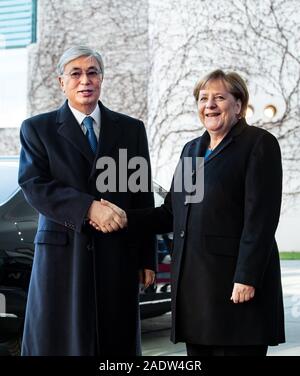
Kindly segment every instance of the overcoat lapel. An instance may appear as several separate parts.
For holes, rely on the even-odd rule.
[[[96,154],[97,155],[97,159],[103,156],[108,156],[112,154],[112,150],[119,144],[119,140],[122,139],[123,135],[122,128],[120,123],[117,114],[111,111],[107,108],[99,101],[99,105],[101,114],[101,126],[98,147]]]
[[[196,157],[204,157],[205,153],[210,142],[210,138],[209,134],[206,130],[202,136],[194,140],[190,145],[185,155],[192,158],[192,168],[193,184],[195,184],[196,174]],[[204,161],[204,166],[223,151],[227,147],[233,142],[235,137],[236,137],[244,130],[247,125],[244,119],[240,119],[237,123],[224,138],[217,147],[212,154],[210,154],[208,158]],[[197,167],[202,169],[202,164]]]
[[[99,104],[101,116],[101,125],[98,146],[96,153],[96,159],[91,149],[87,139],[84,135],[79,126],[66,101],[62,107],[58,110],[57,121],[60,125],[58,129],[58,133],[70,142],[74,148],[84,156],[93,167],[91,176],[94,173],[97,159],[103,156],[109,156],[118,143],[119,139],[123,137],[122,128],[118,120],[118,116],[113,112],[108,109],[99,101]]]
[[[229,145],[230,145],[233,139],[233,137],[228,137],[226,136],[220,143],[213,152],[213,153],[210,154],[206,160],[205,159],[204,165],[208,163],[219,154]]]
[[[234,141],[235,137],[237,137],[244,130],[247,125],[244,119],[240,119],[233,127],[216,148],[209,156],[205,161],[204,164],[205,165],[218,155]],[[197,155],[203,156],[208,145],[210,137],[209,136],[208,132],[207,131],[202,135],[201,139],[200,154]]]
[[[96,172],[96,165],[99,158],[107,156],[112,156],[114,148],[119,148],[120,141],[123,137],[123,130],[121,125],[119,121],[119,116],[115,113],[106,108],[99,100],[99,104],[101,116],[101,122],[99,140],[95,158],[89,179],[92,179]]]
[[[94,161],[94,156],[87,139],[84,135],[77,122],[68,105],[67,100],[62,107],[58,110],[57,121],[60,125],[58,129],[58,133],[63,137],[69,141],[75,149],[83,155],[89,162],[92,165]]]

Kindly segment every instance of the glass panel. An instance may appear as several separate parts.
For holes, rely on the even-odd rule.
[[[26,100],[27,96],[26,92],[27,80],[27,51],[26,47],[21,49],[9,49],[0,50],[0,80],[1,84],[0,101],[0,111],[1,115],[0,124],[0,128],[9,128],[20,127],[21,123],[26,117]]]
[[[36,8],[37,4],[36,0],[30,0],[6,1],[0,0],[0,48],[10,48],[25,47],[31,43],[36,41]]]

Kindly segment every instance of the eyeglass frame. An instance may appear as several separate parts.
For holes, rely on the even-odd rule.
[[[63,75],[69,76],[71,80],[77,81],[81,78],[83,74],[87,76],[89,80],[94,80],[102,75],[102,73],[101,69],[92,68],[91,70],[85,71],[78,69],[67,73],[65,72],[64,71]],[[80,75],[77,77],[72,77],[72,73],[74,76],[76,73]],[[89,72],[90,74],[94,74],[95,72],[95,76],[89,76]]]

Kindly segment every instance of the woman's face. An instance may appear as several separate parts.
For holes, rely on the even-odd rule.
[[[198,113],[201,121],[208,132],[222,135],[227,133],[236,122],[241,109],[241,101],[236,99],[227,89],[223,81],[221,80],[214,80],[208,82],[204,88],[199,92],[198,105]]]

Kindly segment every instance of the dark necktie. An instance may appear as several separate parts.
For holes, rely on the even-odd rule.
[[[88,116],[86,117],[85,117],[82,123],[86,127],[87,131],[86,135],[88,139],[90,146],[94,154],[96,153],[97,147],[97,140],[93,127],[93,118],[89,116]]]

